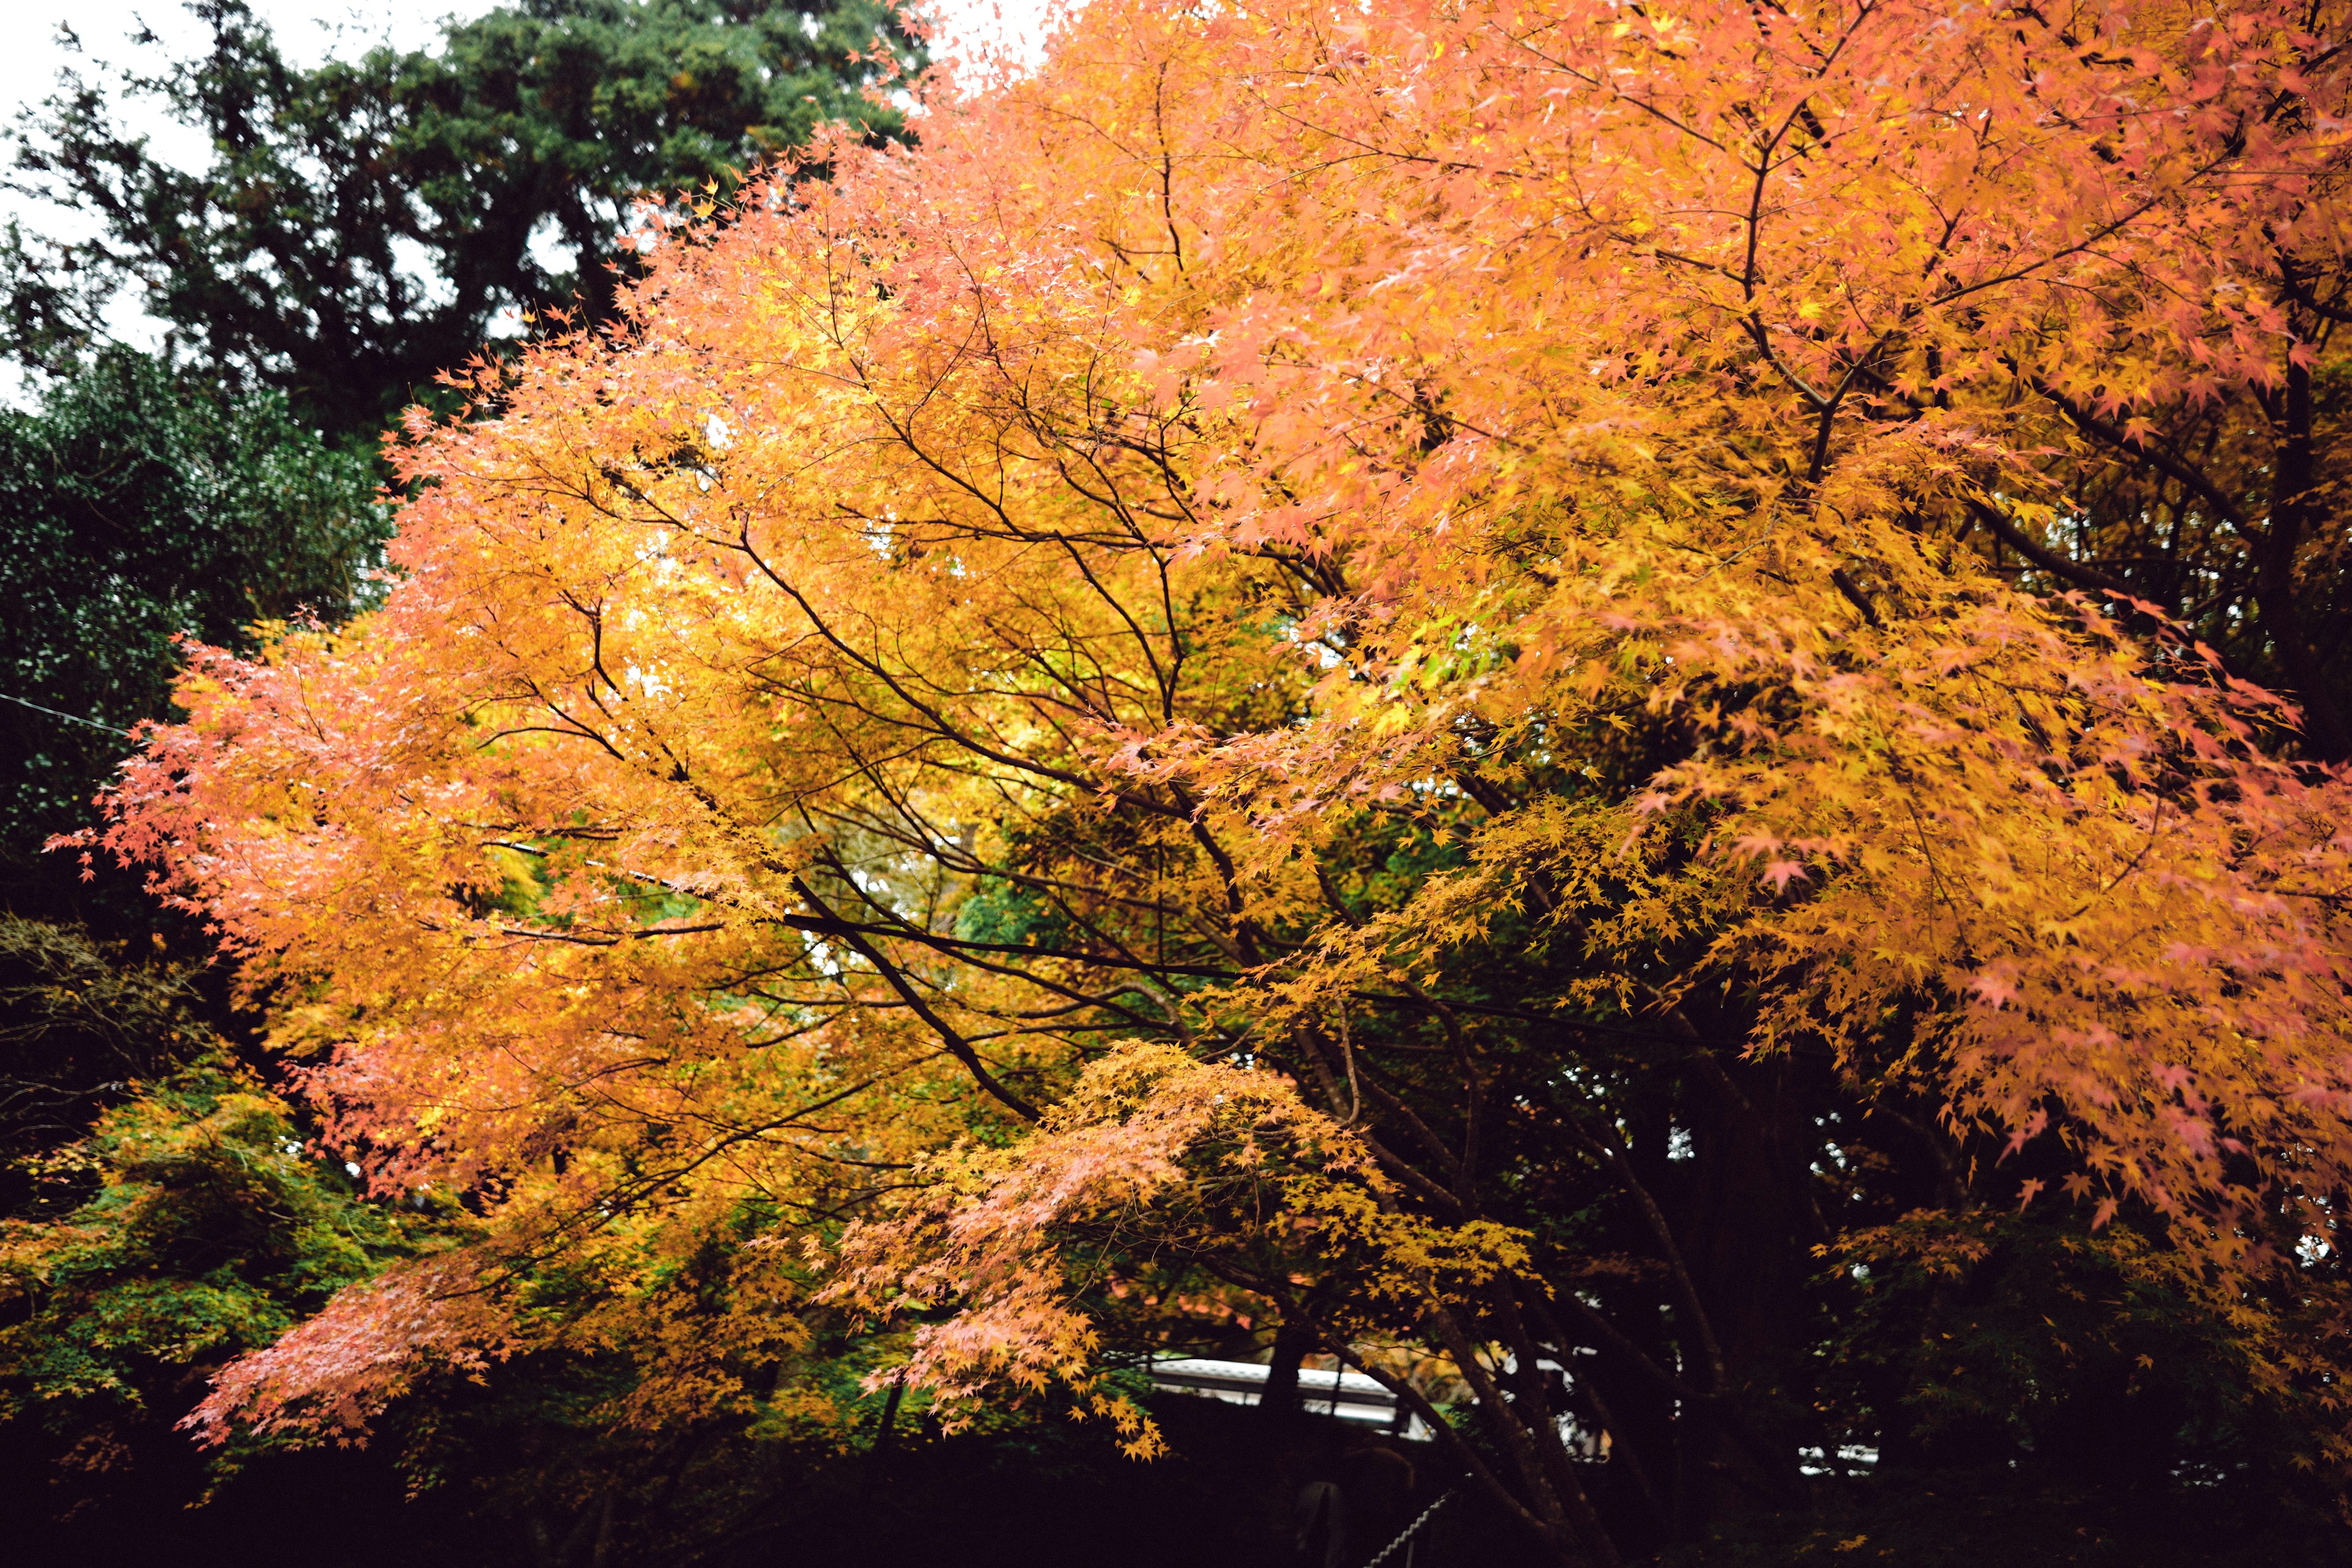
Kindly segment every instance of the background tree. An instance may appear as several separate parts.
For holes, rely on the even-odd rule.
[[[206,1024],[207,1000],[190,968],[105,946],[57,924],[0,915],[0,1451],[7,1454],[7,1496],[26,1552],[42,1552],[51,1520],[80,1514],[93,1531],[53,1545],[70,1552],[163,1528],[205,1479],[173,1426],[211,1368],[239,1352],[267,1345],[346,1286],[434,1240],[437,1216],[365,1204],[341,1165],[306,1147],[297,1110],[265,1089]]]
[[[20,914],[68,913],[82,906],[71,868],[40,853],[45,839],[87,822],[92,798],[125,752],[131,726],[167,715],[182,635],[225,646],[254,646],[249,627],[301,614],[339,621],[366,601],[389,524],[369,461],[329,447],[292,419],[282,395],[263,391],[233,397],[195,391],[151,358],[114,348],[53,388],[37,412],[0,412],[0,515],[7,519],[10,548],[0,560],[0,591],[16,609],[0,637],[0,718],[8,762],[0,773],[0,895]],[[142,902],[110,912],[137,925],[147,918]]]
[[[367,451],[410,402],[432,397],[435,377],[551,310],[608,319],[633,201],[730,192],[745,171],[803,142],[820,122],[852,122],[877,142],[898,132],[899,113],[878,97],[914,47],[878,0],[801,8],[756,0],[534,0],[451,26],[436,47],[405,54],[383,48],[307,69],[289,65],[244,0],[192,0],[213,41],[204,56],[130,69],[118,85],[72,76],[16,133],[16,188],[99,220],[95,237],[69,242],[15,234],[5,259],[14,356],[56,367],[101,338],[104,307],[125,289],[168,329],[168,357],[227,386],[282,390],[304,419]],[[117,104],[143,98],[207,139],[214,162],[195,173],[179,170],[116,122]]]
[[[235,1058],[242,1025],[199,931],[160,912],[133,879],[106,871],[89,882],[43,842],[89,821],[93,798],[130,749],[132,726],[168,715],[183,635],[254,647],[258,625],[299,614],[339,622],[369,599],[389,524],[372,463],[296,424],[278,393],[208,394],[148,356],[112,347],[49,387],[38,410],[0,412],[0,510],[10,546],[0,557],[0,589],[15,610],[0,636],[0,1439],[9,1456],[12,1514],[29,1521],[79,1513],[91,1530],[161,1528],[204,1481],[171,1426],[210,1365],[260,1343],[394,1252],[384,1216],[357,1200],[341,1169],[299,1153],[300,1116]],[[58,1550],[89,1551],[88,1535]]]

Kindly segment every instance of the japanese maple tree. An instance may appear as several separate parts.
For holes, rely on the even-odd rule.
[[[110,844],[215,921],[334,1134],[382,1190],[458,1190],[486,1216],[478,1240],[357,1289],[219,1379],[201,1425],[354,1431],[416,1373],[583,1332],[633,1340],[655,1365],[629,1420],[740,1396],[718,1354],[824,1310],[925,1311],[901,1376],[949,1411],[1003,1389],[1068,1388],[1150,1452],[1155,1429],[1097,1376],[1105,1325],[1145,1310],[1250,1314],[1389,1382],[1481,1488],[1564,1563],[1596,1563],[1793,1479],[1800,1447],[1916,1440],[1895,1407],[1960,1366],[1908,1370],[1895,1340],[1823,1369],[1818,1314],[1946,1333],[1950,1282],[2019,1247],[2168,1305],[2169,1377],[2221,1367],[2212,1396],[2293,1426],[2311,1474],[2342,1477],[2340,1208],[2352,1168],[2346,746],[2336,681],[2347,17],[2321,6],[1870,5],[1192,6],[1105,0],[1067,19],[1038,70],[928,99],[916,151],[821,142],[828,184],[776,176],[707,227],[660,227],[622,331],[558,339],[474,383],[471,419],[412,425],[391,595],[344,632],[290,631],[257,661],[203,652],[117,793]],[[730,1331],[681,1333],[664,1293],[675,1259],[733,1235]],[[532,1311],[514,1281],[559,1255],[610,1283],[589,1320]],[[1382,1346],[1441,1353],[1486,1426],[1468,1442]],[[2060,1330],[2047,1364],[2137,1353],[2122,1318]],[[1612,1438],[1604,1496],[1559,1417]],[[2129,542],[2173,550],[2161,592]]]

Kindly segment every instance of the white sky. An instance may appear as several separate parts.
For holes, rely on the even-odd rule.
[[[12,121],[18,108],[37,102],[49,91],[59,69],[70,64],[124,59],[133,52],[127,40],[144,26],[171,46],[191,51],[202,46],[205,31],[176,0],[12,0],[5,49],[0,49],[0,100]],[[494,0],[422,0],[402,5],[386,0],[250,0],[256,15],[271,26],[289,58],[309,65],[333,54],[354,55],[379,42],[409,50],[433,44],[446,18],[469,19],[495,8]],[[1037,29],[1042,0],[934,0],[934,7],[947,16],[950,41],[993,34],[1030,41]],[[68,23],[79,37],[84,53],[79,57],[62,44],[58,30]]]
[[[0,51],[0,101],[12,123],[22,108],[37,103],[50,92],[59,71],[71,66],[102,79],[102,63],[127,61],[141,53],[128,41],[144,26],[163,41],[150,58],[193,54],[204,47],[206,30],[175,0],[13,0],[6,48]],[[257,16],[271,26],[289,58],[307,66],[335,53],[357,54],[382,41],[406,49],[427,46],[438,36],[440,18],[475,16],[494,8],[489,0],[426,0],[401,6],[381,0],[251,0]],[[67,45],[59,30],[69,25],[81,41],[79,55]],[[172,152],[163,134],[169,128],[157,124],[158,144]]]
[[[59,71],[71,67],[95,81],[109,81],[110,64],[196,54],[205,45],[206,31],[176,0],[4,0],[9,21],[0,52],[0,123],[13,125],[20,113],[52,92]],[[257,16],[271,26],[289,60],[308,66],[331,55],[354,56],[382,42],[405,50],[429,47],[438,38],[444,18],[469,19],[497,8],[494,0],[249,0]],[[930,0],[947,18],[945,48],[991,37],[1015,44],[1023,55],[1034,58],[1045,0]],[[206,151],[200,140],[149,112],[128,121],[151,135],[155,152],[191,167],[203,162]],[[74,225],[71,216],[0,191],[0,223],[15,217],[28,230],[59,235]],[[134,307],[113,323],[119,335],[136,343],[153,341]],[[13,366],[0,365],[0,402],[20,401],[25,394]],[[157,35],[161,46],[142,51],[129,41],[144,27]],[[67,43],[59,29],[68,24],[80,41],[79,53]]]

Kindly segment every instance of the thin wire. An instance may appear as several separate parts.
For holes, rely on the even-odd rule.
[[[130,731],[110,725],[49,708],[1,691],[1,700],[68,722],[79,724],[125,739],[131,738]]]

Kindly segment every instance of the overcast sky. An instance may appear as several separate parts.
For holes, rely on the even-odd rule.
[[[176,0],[11,0],[7,47],[0,52],[0,100],[10,113],[48,93],[60,68],[80,62],[123,59],[132,53],[127,40],[144,26],[171,46],[190,51],[202,46],[205,31]],[[397,5],[386,0],[250,0],[256,13],[272,26],[288,56],[308,65],[332,54],[356,54],[379,42],[409,50],[433,43],[445,18],[467,19],[495,8],[493,0],[420,0]],[[953,36],[967,37],[1002,26],[1009,36],[1024,37],[1035,29],[1039,0],[935,0]],[[80,39],[83,54],[79,57],[59,38],[59,28],[68,24]]]
[[[37,102],[50,92],[60,70],[70,67],[93,75],[100,63],[126,61],[137,53],[128,40],[144,27],[155,33],[166,49],[184,56],[202,49],[206,31],[176,0],[13,0],[7,47],[0,52],[0,101],[6,104],[10,122],[23,107]],[[310,65],[332,53],[355,54],[383,41],[405,49],[426,46],[437,36],[442,16],[471,17],[493,8],[488,0],[444,0],[396,5],[383,0],[251,0],[256,14],[270,24],[289,58]],[[80,41],[78,54],[61,34],[68,25]],[[165,128],[151,127],[161,137]]]

